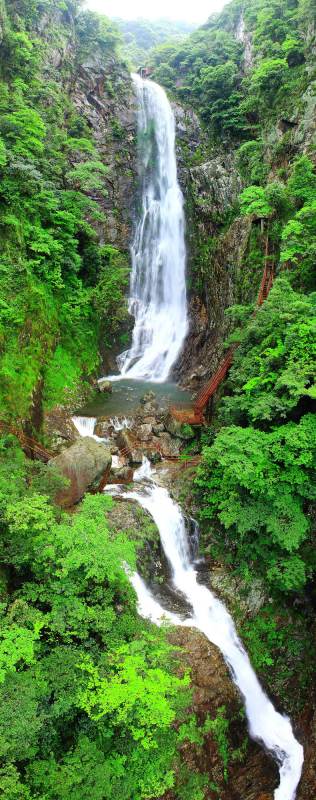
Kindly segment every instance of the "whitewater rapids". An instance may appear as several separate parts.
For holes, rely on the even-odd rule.
[[[150,513],[158,528],[163,549],[171,567],[173,584],[183,595],[193,608],[193,618],[184,622],[176,615],[164,610],[151,593],[138,573],[133,573],[130,578],[138,599],[138,609],[140,614],[159,625],[165,620],[177,625],[192,625],[202,632],[208,639],[220,649],[229,668],[233,679],[243,697],[250,736],[262,744],[273,756],[279,766],[280,782],[274,794],[274,800],[295,800],[297,786],[300,780],[303,762],[303,747],[296,739],[289,719],[277,712],[272,703],[263,690],[252,667],[248,656],[238,636],[232,619],[224,605],[209,589],[198,583],[195,569],[191,561],[184,517],[179,506],[173,501],[166,489],[159,486],[155,483],[149,462],[145,458],[142,467],[134,473],[134,480],[144,483],[139,489],[125,492],[122,486],[108,486],[107,490],[114,494],[124,492],[125,497],[135,500]]]

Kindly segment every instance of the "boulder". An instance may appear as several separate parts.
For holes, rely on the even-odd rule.
[[[143,423],[145,424],[140,425],[137,431],[138,438],[142,441],[149,441],[152,437],[152,425],[147,423]]]
[[[108,418],[105,419],[99,418],[96,423],[94,431],[95,434],[101,438],[106,438],[110,436],[110,429],[111,427],[110,422]]]
[[[194,438],[194,432],[191,426],[186,424],[186,425],[176,420],[169,414],[165,422],[165,429],[169,432],[171,436],[175,437],[179,437],[179,438],[187,441]]]
[[[63,507],[70,507],[78,502],[83,496],[88,489],[97,488],[104,474],[111,466],[112,459],[110,451],[102,444],[89,437],[84,437],[77,440],[72,446],[65,450],[48,463],[52,465],[69,481],[69,485],[60,491],[57,498],[57,502]]]
[[[182,447],[182,442],[180,439],[172,438],[169,433],[165,432],[159,434],[159,444],[161,448],[161,452],[166,458],[171,457],[178,457],[180,453],[181,445]]]
[[[112,467],[109,479],[109,482],[120,483],[131,483],[133,479],[133,469],[129,466],[122,466],[117,467]]]
[[[153,432],[155,435],[159,435],[161,433],[165,430],[165,427],[163,423],[162,422],[158,423],[157,421],[157,424],[153,426]]]
[[[44,420],[44,430],[45,436],[49,438],[49,449],[54,452],[58,452],[67,444],[71,444],[78,438],[79,434],[72,420],[72,418],[68,410],[62,406],[55,406],[52,410],[46,412]]]
[[[142,463],[143,457],[143,452],[137,442],[135,444],[135,438],[133,437],[128,429],[124,429],[119,432],[117,439],[119,447],[120,455],[123,451],[126,461],[131,465],[138,465]]]
[[[103,378],[98,381],[98,388],[99,392],[104,393],[112,393],[112,385],[111,381],[105,378]]]

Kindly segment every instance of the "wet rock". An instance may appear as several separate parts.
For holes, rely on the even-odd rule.
[[[104,393],[112,393],[112,385],[111,381],[105,378],[103,378],[99,380],[97,384],[99,392]]]
[[[171,642],[183,648],[182,656],[184,663],[190,667],[191,671],[193,690],[193,704],[196,711],[198,707],[200,714],[203,709],[205,714],[212,709],[214,717],[217,709],[226,704],[230,704],[231,709],[238,710],[240,703],[238,692],[232,681],[222,656],[218,648],[210,642],[199,632],[193,629],[179,628],[170,635]]]
[[[73,422],[69,411],[64,406],[56,406],[55,408],[45,414],[44,425],[44,433],[49,439],[49,449],[54,452],[59,452],[61,448],[71,444],[78,438],[79,434]]]
[[[135,436],[127,429],[124,429],[118,432],[117,441],[118,445],[120,454],[123,454],[125,458],[130,465],[138,465],[142,463],[144,451],[140,443],[135,440]]]
[[[304,748],[304,761],[302,777],[297,794],[297,800],[310,800],[316,796],[316,713],[310,705],[305,711],[302,719],[298,738],[302,741]]]
[[[154,392],[152,391],[150,391],[146,393],[145,394],[140,400],[140,402],[143,406],[144,405],[148,403],[152,403],[152,401],[155,401],[156,403],[156,396]]]
[[[151,439],[153,430],[152,425],[146,423],[141,425],[140,425],[137,431],[138,438],[142,441],[148,441]]]
[[[194,438],[194,432],[190,425],[183,425],[182,423],[176,420],[170,415],[168,415],[165,424],[165,429],[169,432],[171,436],[175,437],[179,437],[180,439],[187,440]]]
[[[152,464],[157,464],[162,461],[162,456],[158,448],[154,439],[152,441],[152,446],[146,447],[145,452],[146,457],[149,459]]]
[[[211,587],[224,601],[233,610],[236,605],[250,618],[255,616],[268,600],[266,588],[263,581],[258,578],[253,579],[250,586],[240,578],[236,577],[224,567],[216,567],[211,570],[210,577]]]
[[[170,457],[178,457],[183,443],[180,439],[173,438],[168,432],[163,432],[159,434],[159,444],[161,451],[162,455],[167,458]]]
[[[190,772],[201,772],[208,775],[211,781],[219,786],[219,794],[222,800],[260,800],[273,800],[273,790],[278,784],[278,775],[277,768],[271,757],[264,752],[262,748],[248,738],[246,725],[241,716],[241,700],[220,651],[199,632],[193,629],[181,628],[169,634],[170,641],[182,649],[178,655],[182,669],[189,666],[193,693],[192,706],[189,710],[196,714],[199,721],[203,722],[208,714],[211,719],[215,718],[220,708],[225,708],[225,715],[230,724],[226,735],[229,753],[228,775],[225,781],[222,760],[216,737],[211,734],[206,737],[202,748],[188,743],[182,747],[182,756]],[[246,736],[248,740],[246,753],[237,760],[231,758],[232,752],[242,746]],[[164,800],[175,800],[172,792],[164,796]],[[214,800],[215,795],[210,791],[206,796],[208,800]]]
[[[130,463],[134,465],[139,465],[142,463],[143,459],[143,451],[140,449],[134,449],[131,451],[130,458]]]
[[[113,482],[116,483],[131,483],[133,479],[133,469],[128,466],[120,466],[115,469],[112,465],[111,472],[109,478],[109,483]]]
[[[144,403],[140,410],[139,416],[143,417],[148,416],[155,416],[158,409],[158,405],[155,401],[152,401]]]
[[[160,422],[159,424],[158,422],[154,425],[153,426],[153,432],[155,435],[159,435],[161,433],[165,430],[165,428],[164,424]]]
[[[95,434],[101,438],[107,438],[109,435],[110,428],[110,424],[109,419],[101,420],[103,419],[99,418],[96,423],[94,431]]]
[[[89,437],[84,437],[77,440],[69,449],[65,450],[48,463],[54,465],[63,476],[68,479],[70,485],[63,489],[58,493],[57,502],[63,507],[70,507],[75,504],[82,498],[86,491],[92,488],[97,488],[106,471],[111,465],[112,459],[110,451],[102,444],[97,443],[95,440]]]

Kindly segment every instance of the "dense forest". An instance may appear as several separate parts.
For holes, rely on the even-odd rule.
[[[195,26],[187,22],[173,21],[163,18],[159,20],[148,20],[140,18],[136,20],[126,20],[115,18],[114,20],[123,35],[124,46],[123,51],[124,55],[128,61],[135,69],[142,65],[146,62],[149,51],[154,47],[168,41],[172,40],[180,42],[190,33],[194,30]]]
[[[127,302],[130,263],[129,248],[134,217],[130,199],[137,185],[133,94],[128,72],[141,61],[153,68],[153,78],[166,88],[180,119],[187,118],[199,129],[199,142],[190,143],[190,127],[178,138],[177,151],[183,172],[187,224],[189,301],[205,309],[205,339],[214,360],[233,345],[234,362],[211,407],[204,428],[183,430],[180,496],[189,512],[200,518],[201,548],[207,564],[222,565],[234,588],[220,587],[261,680],[309,744],[305,781],[297,800],[311,800],[316,787],[315,740],[311,725],[315,709],[315,491],[316,119],[316,9],[313,0],[234,0],[197,30],[183,24],[111,21],[81,8],[78,0],[0,0],[0,443],[0,792],[4,800],[189,800],[270,800],[273,794],[232,794],[234,770],[247,763],[247,733],[235,733],[244,723],[240,706],[231,720],[224,704],[201,713],[193,702],[192,675],[179,647],[171,642],[168,628],[158,628],[138,616],[128,571],[146,560],[155,532],[147,516],[140,516],[134,527],[114,524],[116,503],[108,495],[88,493],[76,507],[65,512],[58,500],[66,481],[55,466],[29,457],[13,430],[26,432],[49,448],[53,445],[44,418],[57,407],[71,414],[95,394],[95,381],[110,352],[123,350],[130,332]],[[217,187],[195,188],[207,164],[223,163],[220,206],[210,213]],[[213,348],[213,277],[229,272],[230,302],[218,279],[217,293],[221,319]],[[273,265],[275,280],[264,305],[256,309],[256,297],[266,259]],[[259,587],[265,600],[251,618],[244,613],[244,599]],[[225,180],[227,157],[237,189],[230,198]],[[197,457],[198,469],[184,469],[191,456]],[[209,760],[214,752],[220,766],[210,770]],[[235,249],[232,268],[227,261],[232,241]],[[234,245],[248,233],[242,253]]]

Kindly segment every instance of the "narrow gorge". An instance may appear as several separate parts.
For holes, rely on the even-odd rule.
[[[255,800],[313,800],[316,795],[315,590],[316,359],[315,355],[316,153],[316,16],[309,0],[230,0],[198,26],[189,20],[154,19],[110,19],[93,11],[93,0],[0,0],[0,793],[4,800]]]

